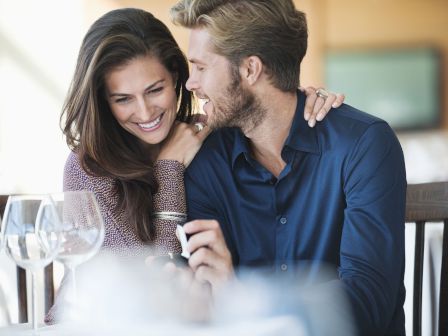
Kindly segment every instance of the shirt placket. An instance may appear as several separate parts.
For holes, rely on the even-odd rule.
[[[285,183],[288,183],[287,178],[291,170],[291,163],[293,160],[293,153],[289,151],[284,153],[287,164],[274,185],[274,195],[276,214],[275,218],[276,246],[275,250],[276,252],[276,271],[282,273],[287,272],[290,268],[291,259],[288,253],[287,243],[288,239],[288,235],[291,231],[289,227],[288,218],[288,209],[286,209],[285,202],[286,197],[285,192]]]

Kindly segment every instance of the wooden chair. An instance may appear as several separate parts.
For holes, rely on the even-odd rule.
[[[414,184],[408,184],[406,206],[406,223],[415,223],[416,232],[415,239],[414,276],[413,301],[413,336],[421,335],[422,321],[422,296],[423,274],[425,228],[427,222],[443,222],[442,258],[439,300],[439,315],[438,326],[438,336],[448,335],[448,227],[448,182],[438,182],[434,183]],[[435,327],[433,327],[433,333],[435,336]]]
[[[18,322],[23,323],[28,322],[28,314],[26,276],[26,271],[19,267],[16,268],[17,276],[18,307]],[[53,264],[49,264],[44,270],[44,303],[45,315],[49,310],[54,302],[54,293],[53,270]],[[0,195],[0,215],[3,216],[3,215],[8,197],[8,195]]]

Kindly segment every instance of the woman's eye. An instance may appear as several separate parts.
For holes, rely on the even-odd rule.
[[[121,97],[123,98],[119,98],[115,100],[115,103],[124,103],[128,101],[129,100],[128,97]]]
[[[159,87],[148,91],[148,93],[156,93],[162,91],[164,87]]]

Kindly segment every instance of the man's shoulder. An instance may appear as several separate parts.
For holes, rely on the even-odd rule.
[[[367,113],[347,104],[342,104],[340,107],[332,109],[328,115],[326,119],[340,125],[344,125],[346,127],[351,127],[356,126],[362,128],[366,128],[373,124],[380,123],[385,123],[387,122],[371,114]]]
[[[204,142],[201,148],[187,169],[187,172],[193,170],[201,169],[202,170],[206,169],[207,170],[213,169],[216,167],[222,167],[226,165],[231,165],[235,141],[240,135],[238,134],[239,130],[235,128],[222,128],[213,131]]]
[[[369,130],[373,130],[378,129],[391,131],[393,132],[391,128],[386,121],[349,105],[343,103],[339,108],[335,108],[330,111],[326,117],[320,124],[318,128],[321,132],[327,133],[332,140],[343,140],[341,139],[353,140],[358,138],[363,135]]]
[[[398,153],[402,152],[401,146],[395,132],[386,121],[377,117],[359,110],[349,105],[344,104],[340,107],[332,110],[326,117],[316,128],[317,136],[317,140],[321,152],[333,155],[336,153],[342,158],[358,152],[361,147],[369,155],[380,155],[381,151],[393,150]]]
[[[242,131],[235,128],[221,128],[216,130],[215,130],[207,137],[198,153],[197,157],[201,157],[213,155],[217,155],[222,156],[231,155],[235,142],[238,137],[238,133]]]

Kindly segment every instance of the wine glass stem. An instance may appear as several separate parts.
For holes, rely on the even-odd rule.
[[[37,292],[36,279],[36,275],[35,271],[31,271],[32,279],[32,325],[34,334],[37,334]]]
[[[76,281],[75,270],[75,266],[71,266],[70,269],[71,278],[72,286],[72,302],[75,303],[76,303],[77,291]]]

